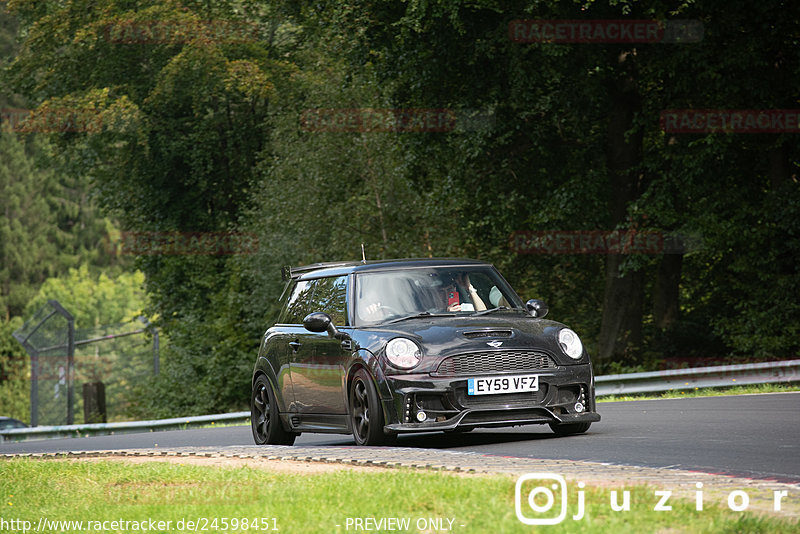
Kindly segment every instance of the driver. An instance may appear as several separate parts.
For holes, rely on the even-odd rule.
[[[472,311],[480,311],[488,309],[485,304],[470,281],[468,273],[462,272],[455,275],[451,284],[445,287],[443,305],[449,312]]]

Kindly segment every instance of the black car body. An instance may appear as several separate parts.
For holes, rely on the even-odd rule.
[[[383,444],[402,432],[465,431],[478,427],[496,427],[547,423],[559,435],[582,433],[601,417],[596,413],[592,364],[577,335],[562,324],[543,318],[548,308],[538,299],[524,303],[492,265],[472,260],[426,259],[360,263],[320,264],[289,270],[279,321],[265,332],[254,369],[251,404],[253,433],[256,443],[291,444],[301,432],[352,433],[359,445]]]

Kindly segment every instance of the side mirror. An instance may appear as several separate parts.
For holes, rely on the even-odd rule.
[[[325,332],[332,324],[332,319],[328,314],[321,312],[315,312],[307,315],[303,321],[303,326],[309,331],[317,333]]]
[[[332,318],[327,314],[323,312],[314,312],[307,315],[303,320],[303,325],[308,331],[316,333],[327,332],[329,336],[341,340],[348,339],[349,335],[346,333],[340,332],[333,323]]]
[[[531,299],[526,302],[526,307],[531,316],[535,318],[542,318],[546,316],[549,310],[548,306],[544,301],[536,299]]]

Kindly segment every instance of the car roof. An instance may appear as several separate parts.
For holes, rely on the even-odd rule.
[[[408,269],[431,267],[480,266],[492,266],[489,263],[472,259],[456,258],[410,258],[408,259],[396,259],[361,262],[333,262],[319,263],[298,267],[288,267],[283,269],[284,278],[309,279],[332,276],[341,276],[357,272],[365,272]]]

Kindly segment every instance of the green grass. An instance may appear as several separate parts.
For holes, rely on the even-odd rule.
[[[719,388],[698,388],[682,390],[671,390],[664,392],[621,395],[610,395],[597,397],[597,402],[613,402],[620,401],[666,399],[734,395],[773,393],[800,391],[800,384],[788,384],[776,383],[774,384],[760,384]]]
[[[33,530],[41,517],[59,521],[84,521],[84,533],[89,521],[163,521],[162,532],[193,531],[185,526],[185,520],[202,521],[209,532],[262,532],[276,525],[279,532],[294,533],[357,532],[347,528],[348,518],[409,518],[412,532],[419,532],[416,521],[454,519],[452,532],[475,533],[533,532],[535,528],[521,523],[516,517],[514,502],[515,478],[506,476],[468,476],[401,469],[375,472],[346,470],[323,474],[280,474],[247,467],[227,468],[148,462],[136,465],[110,461],[67,461],[17,459],[0,461],[0,519],[31,521]],[[577,509],[576,484],[569,484],[569,517],[560,525],[536,528],[548,532],[676,533],[681,532],[726,533],[797,533],[800,522],[731,511],[707,500],[703,511],[696,511],[692,500],[671,499],[672,511],[658,512],[651,510],[658,500],[652,487],[585,488],[586,518],[575,522],[570,517]],[[609,508],[609,489],[631,489],[631,511],[615,512]],[[250,528],[233,529],[233,519],[247,518]],[[133,531],[132,526],[107,524],[111,531]],[[10,530],[13,525],[0,524],[0,530]],[[176,528],[183,519],[184,529]],[[45,532],[62,531],[52,527]],[[446,532],[429,528],[427,532]],[[259,529],[252,528],[254,519]]]

